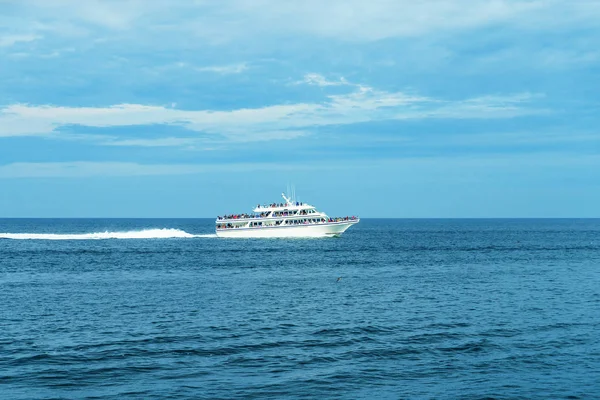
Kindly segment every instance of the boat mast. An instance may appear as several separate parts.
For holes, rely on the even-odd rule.
[[[292,201],[284,194],[286,193],[282,193],[282,196],[283,198],[286,202],[286,204],[291,205],[292,205]]]

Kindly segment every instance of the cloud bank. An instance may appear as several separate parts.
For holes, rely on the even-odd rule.
[[[331,82],[319,74],[309,74],[304,79],[305,83],[323,86],[341,85],[350,87],[350,91],[343,94],[328,94],[322,102],[313,102],[271,105],[258,108],[244,108],[229,110],[184,110],[164,106],[133,104],[121,104],[104,107],[71,107],[43,105],[13,104],[0,109],[0,136],[27,136],[56,134],[60,137],[61,128],[71,126],[94,127],[98,128],[163,124],[183,127],[191,131],[218,135],[232,141],[250,141],[290,139],[309,134],[315,127],[352,124],[373,121],[439,118],[508,118],[539,113],[540,110],[527,106],[536,96],[526,92],[513,95],[476,97],[458,101],[448,101],[400,92],[388,92],[361,85],[352,84],[343,79]],[[173,145],[175,138],[170,138],[168,145]]]

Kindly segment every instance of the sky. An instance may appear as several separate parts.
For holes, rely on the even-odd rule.
[[[226,213],[247,212],[258,203],[279,202],[281,191],[294,184],[298,198],[331,215],[408,218],[600,217],[600,2],[595,0],[423,0],[289,0],[0,0],[0,217],[212,217]]]

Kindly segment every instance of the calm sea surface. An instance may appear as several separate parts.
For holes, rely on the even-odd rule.
[[[600,398],[600,220],[363,220],[339,238],[311,239],[221,239],[213,237],[214,220],[198,219],[161,220],[91,219],[72,220],[0,219],[0,399],[32,399],[331,398],[364,399],[431,398],[472,398],[577,399]],[[92,240],[117,235],[120,239]]]

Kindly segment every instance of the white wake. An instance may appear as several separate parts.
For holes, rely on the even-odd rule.
[[[216,237],[216,234],[205,234],[197,235],[191,234],[179,229],[150,229],[134,231],[112,232],[103,232],[76,234],[63,234],[41,233],[0,233],[0,239],[31,240],[91,240],[114,239],[155,239],[178,238],[189,238],[212,237]]]

